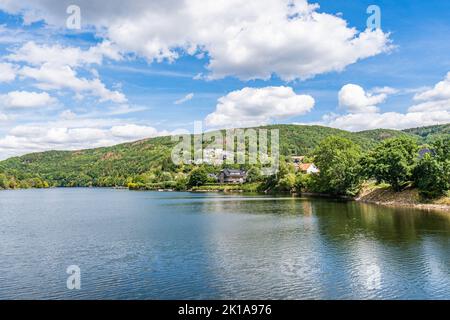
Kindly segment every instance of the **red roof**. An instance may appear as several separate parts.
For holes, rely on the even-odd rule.
[[[299,164],[299,169],[302,171],[307,171],[310,167],[311,166],[314,164],[310,163],[301,163],[303,164]]]

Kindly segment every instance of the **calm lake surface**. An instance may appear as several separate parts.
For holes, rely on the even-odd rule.
[[[54,189],[44,190],[0,191],[0,299],[316,299],[412,299],[425,298],[450,299],[450,214],[404,209],[394,209],[365,204],[320,199],[262,196],[150,192],[104,189]],[[68,290],[66,268],[75,264],[81,268],[81,290]]]

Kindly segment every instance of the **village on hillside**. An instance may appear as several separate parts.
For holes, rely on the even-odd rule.
[[[207,175],[210,182],[214,182],[220,184],[242,184],[247,182],[247,171],[241,169],[227,168],[223,168],[219,174],[211,173]],[[215,166],[219,166],[223,164],[228,157],[235,157],[231,152],[218,148],[212,148],[204,150],[204,158],[194,164],[205,164]],[[288,157],[287,161],[294,166],[296,172],[306,174],[315,174],[321,172],[313,162],[305,162],[307,156],[299,156],[295,155]]]

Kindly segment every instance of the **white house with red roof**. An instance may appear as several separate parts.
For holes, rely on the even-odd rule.
[[[313,164],[315,163],[300,163],[298,166],[298,171],[300,171],[307,174],[313,174],[318,173],[321,171]]]

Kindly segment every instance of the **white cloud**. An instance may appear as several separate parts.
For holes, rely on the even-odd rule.
[[[0,95],[0,106],[7,108],[27,108],[48,107],[54,105],[58,100],[50,96],[47,92],[43,92],[39,93],[38,92],[18,91],[13,91],[4,95]]]
[[[39,67],[33,67],[25,66],[19,71],[19,75],[25,77],[33,79],[38,82],[34,85],[43,90],[69,89],[79,94],[84,93],[89,93],[99,98],[100,102],[109,101],[119,103],[123,103],[127,101],[125,95],[118,91],[112,91],[106,88],[104,84],[97,77],[91,80],[84,78],[77,77],[77,72],[67,65],[65,66],[59,66],[46,63]]]
[[[15,72],[22,78],[30,78],[38,82],[34,85],[43,90],[55,90],[66,89],[73,90],[78,98],[83,93],[87,93],[99,98],[100,102],[109,101],[120,103],[128,101],[122,92],[107,89],[100,79],[97,70],[90,67],[93,64],[101,65],[106,58],[116,61],[124,59],[116,46],[107,41],[100,43],[85,50],[75,47],[64,46],[57,44],[53,45],[37,44],[33,41],[29,41],[5,57],[9,61],[27,64]],[[77,72],[78,68],[83,68],[91,73],[94,78],[90,79],[78,77]]]
[[[175,101],[174,104],[182,104],[188,101],[193,99],[194,95],[194,93],[190,93],[188,94],[182,98]]]
[[[209,58],[209,78],[220,78],[228,76],[236,76],[242,79],[269,79],[274,72],[284,80],[307,79],[323,73],[342,70],[347,66],[360,60],[388,51],[390,46],[389,35],[379,30],[359,32],[354,28],[349,27],[342,17],[317,11],[319,5],[311,5],[305,0],[219,0],[207,3],[203,0],[133,1],[124,6],[122,0],[110,0],[107,7],[99,1],[81,0],[76,3],[83,9],[83,25],[94,25],[100,33],[119,46],[123,51],[136,53],[145,57],[150,61],[177,60],[182,53],[201,57],[206,53]],[[0,3],[0,7],[9,12],[23,14],[27,22],[45,19],[48,23],[63,27],[67,18],[65,10],[70,1],[50,0],[36,0],[25,5],[8,1]],[[75,59],[76,54],[70,53],[68,58]]]
[[[16,35],[17,37],[17,33],[15,31],[8,28],[3,24],[4,25],[0,25],[0,43],[2,44],[6,44],[15,43],[17,40]]]
[[[382,128],[389,129],[404,129],[432,125],[450,123],[450,112],[444,111],[437,111],[435,112],[416,112],[400,113],[396,112],[376,113],[365,113],[349,114],[333,117],[321,123],[321,124],[332,127],[353,131],[358,131]]]
[[[361,86],[353,84],[347,84],[341,88],[338,94],[339,106],[347,110],[352,113],[372,113],[378,111],[377,105],[384,102],[387,98],[387,94],[385,93],[374,95],[366,92]]]
[[[365,92],[362,87],[355,85],[347,85],[343,87],[339,93],[339,99],[340,105],[346,107],[350,113],[344,115],[328,114],[323,117],[321,124],[333,127],[354,131],[368,130],[377,128],[400,129],[448,123],[450,122],[450,73],[448,73],[445,80],[440,82],[433,88],[417,93],[414,97],[414,101],[422,101],[421,103],[410,107],[406,113],[392,112],[381,113],[376,106],[379,103],[384,102],[388,94],[393,94],[398,92],[397,90],[387,87],[372,90],[371,92],[380,92],[381,94],[375,96]]]
[[[234,91],[218,99],[218,103],[215,111],[207,116],[205,120],[207,126],[212,127],[243,127],[260,125],[269,123],[273,120],[302,115],[308,112],[314,107],[315,101],[310,95],[297,95],[292,88],[282,86],[277,87],[251,88],[247,87],[240,90]]]
[[[39,45],[32,41],[29,41],[19,48],[15,50],[5,58],[10,61],[19,62],[25,62],[30,65],[39,66],[45,63],[55,66],[65,66],[78,67],[91,64],[101,65],[104,57],[117,61],[122,60],[122,56],[116,47],[108,41],[103,42],[86,50],[83,50],[77,47],[68,47],[57,44],[53,45]]]
[[[391,95],[396,94],[400,92],[400,90],[391,87],[385,86],[383,87],[376,87],[370,90],[369,93],[372,94],[382,94]]]
[[[142,111],[147,110],[147,107],[143,106],[135,105],[131,106],[127,104],[121,104],[114,106],[110,107],[106,113],[109,115],[121,115],[133,113]]]
[[[163,131],[159,131],[150,126],[128,123],[118,119],[80,119],[77,117],[60,117],[60,120],[43,123],[39,123],[15,126],[4,137],[0,138],[0,158],[6,158],[12,156],[33,152],[37,152],[51,150],[74,150],[115,145],[115,144],[163,135],[169,135],[171,132]]]
[[[448,72],[445,79],[434,86],[434,88],[425,91],[417,94],[414,98],[416,100],[435,100],[446,99],[450,98],[450,72]]]
[[[0,82],[9,82],[13,81],[16,77],[17,71],[17,67],[9,63],[0,63]]]
[[[429,112],[440,111],[445,110],[450,111],[450,99],[445,100],[428,101],[414,105],[409,109],[412,112]]]
[[[425,90],[419,93],[414,96],[414,100],[421,103],[414,105],[410,108],[410,112],[425,112],[440,111],[445,110],[450,111],[450,72],[448,72],[445,79],[437,83],[433,88]]]

